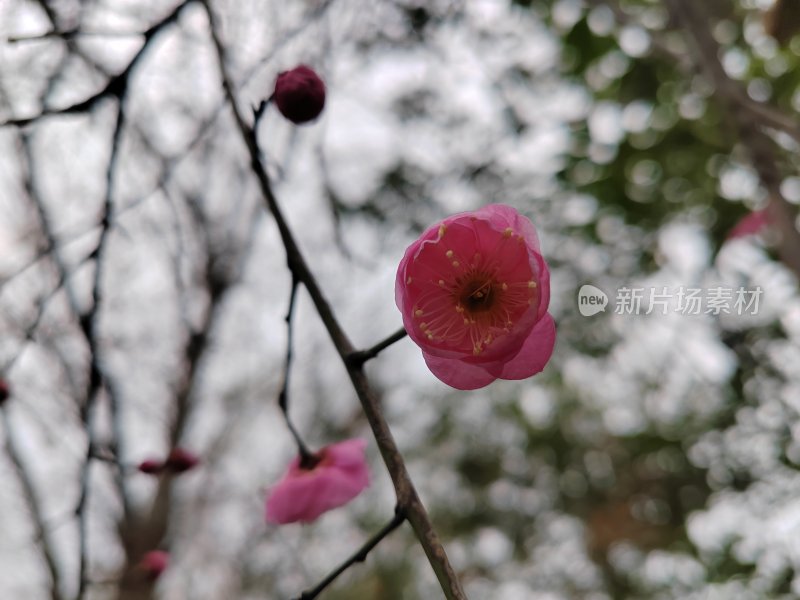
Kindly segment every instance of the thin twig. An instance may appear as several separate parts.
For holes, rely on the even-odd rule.
[[[318,596],[321,592],[350,567],[359,562],[364,562],[371,550],[393,531],[399,527],[407,518],[399,505],[395,510],[395,515],[385,526],[365,542],[358,550],[335,569],[313,588],[302,593],[296,600],[312,600]]]
[[[101,232],[96,246],[90,257],[94,259],[95,267],[92,289],[92,302],[90,308],[80,316],[80,324],[89,348],[89,374],[86,392],[81,410],[81,417],[88,440],[86,454],[81,471],[81,490],[76,510],[79,523],[79,598],[83,598],[86,591],[89,561],[88,550],[88,522],[87,509],[90,486],[91,465],[94,457],[95,444],[93,414],[98,397],[104,386],[104,379],[100,364],[98,327],[99,315],[102,302],[102,269],[110,228],[109,224],[113,207],[113,184],[124,121],[123,91],[119,97],[108,165],[106,172],[106,192],[101,217]],[[126,495],[122,494],[123,501],[127,504]]]
[[[209,18],[211,35],[216,49],[223,87],[240,134],[249,154],[252,170],[258,181],[265,204],[275,220],[287,255],[287,261],[293,273],[305,286],[346,368],[394,485],[398,504],[406,514],[420,544],[423,548],[440,584],[442,590],[448,600],[461,600],[466,598],[464,591],[415,488],[377,400],[362,369],[347,365],[347,357],[355,350],[341,327],[305,260],[274,196],[269,177],[260,161],[260,155],[252,128],[248,126],[239,107],[225,62],[225,50],[218,34],[217,20],[208,0],[202,0]]]
[[[349,365],[358,368],[370,359],[374,358],[382,351],[396,342],[401,340],[406,337],[407,333],[404,327],[400,329],[372,347],[367,349],[353,352],[347,356],[347,361]]]
[[[289,305],[285,319],[287,326],[287,337],[285,361],[284,365],[283,382],[278,397],[278,404],[284,416],[285,421],[289,430],[296,442],[301,459],[301,464],[310,461],[312,457],[312,453],[304,442],[290,419],[288,410],[289,404],[289,385],[292,359],[293,355],[293,316],[296,299],[296,294],[299,283],[299,281],[293,276],[290,291]]]
[[[44,117],[65,114],[73,114],[86,112],[93,108],[100,100],[111,97],[121,98],[128,83],[130,75],[149,47],[152,39],[166,26],[176,21],[182,10],[189,4],[196,0],[185,0],[171,11],[168,15],[140,34],[144,37],[143,45],[126,66],[120,73],[110,78],[101,89],[83,100],[68,106],[59,108],[46,107],[38,114],[31,117],[12,119],[0,123],[0,127],[7,126],[26,126]]]
[[[21,486],[25,503],[31,515],[35,537],[40,543],[45,562],[50,578],[50,595],[53,600],[61,600],[62,596],[59,590],[59,578],[54,555],[46,530],[34,489],[33,483],[24,465],[16,446],[13,428],[10,424],[6,409],[1,408],[6,452],[10,460]]]

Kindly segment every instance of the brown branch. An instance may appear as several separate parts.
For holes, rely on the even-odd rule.
[[[93,414],[98,397],[104,387],[104,379],[100,363],[97,327],[102,297],[102,268],[110,226],[111,214],[113,207],[113,184],[124,121],[124,96],[119,95],[116,118],[106,176],[106,191],[101,217],[101,232],[96,246],[90,258],[94,258],[95,268],[91,294],[92,300],[90,308],[80,316],[80,325],[89,348],[89,375],[83,404],[81,408],[81,417],[88,440],[86,453],[81,472],[81,489],[76,511],[79,522],[79,599],[85,595],[88,578],[89,557],[88,552],[87,509],[90,486],[91,465],[96,453],[93,420]],[[123,470],[120,465],[118,472],[118,482],[121,487],[121,495],[126,513],[129,509],[127,495],[124,491],[124,483]]]
[[[362,369],[348,365],[347,358],[354,350],[352,344],[342,329],[305,260],[274,196],[268,175],[262,164],[252,128],[248,126],[239,107],[225,62],[225,51],[218,34],[217,20],[208,0],[202,0],[209,18],[211,36],[217,53],[223,87],[241,137],[248,151],[253,172],[256,177],[267,208],[274,218],[286,251],[288,265],[293,274],[306,288],[344,364],[366,416],[394,486],[398,505],[405,513],[438,579],[447,600],[460,600],[466,598],[457,575],[452,567],[424,506],[419,497],[376,398]]]
[[[313,588],[302,593],[296,600],[313,600],[343,573],[356,563],[365,561],[370,551],[392,532],[400,526],[407,518],[399,506],[397,507],[393,518],[361,546],[358,550],[335,569]]]
[[[31,117],[10,119],[0,124],[0,127],[7,126],[15,126],[20,127],[28,125],[44,117],[58,115],[83,113],[89,111],[100,101],[106,98],[116,97],[118,99],[123,96],[131,74],[150,46],[150,42],[162,29],[176,21],[181,11],[194,0],[185,0],[166,16],[141,34],[144,38],[143,45],[121,72],[109,79],[101,89],[83,100],[68,106],[58,108],[46,107],[38,114]]]
[[[367,361],[376,357],[382,351],[398,341],[406,337],[407,333],[404,327],[400,329],[372,347],[367,349],[350,353],[346,358],[348,364],[355,368],[359,368]]]
[[[283,377],[283,382],[278,397],[278,404],[283,414],[287,427],[292,435],[297,445],[301,460],[301,464],[305,464],[312,460],[312,453],[301,437],[298,431],[292,422],[289,415],[289,386],[291,369],[291,365],[293,357],[293,321],[294,309],[296,302],[296,294],[299,282],[296,278],[293,278],[291,283],[289,303],[286,315],[284,319],[287,325],[287,338]]]
[[[142,59],[154,38],[166,27],[176,21],[180,13],[192,0],[186,0],[175,8],[165,17],[144,32],[144,43],[121,73],[111,78],[102,91],[79,104],[87,109],[104,96],[115,96],[117,103],[117,110],[106,177],[106,191],[100,219],[100,235],[96,246],[90,257],[95,263],[91,306],[80,318],[80,325],[89,346],[89,375],[84,403],[81,414],[88,439],[86,456],[81,472],[81,490],[76,511],[79,522],[79,599],[85,595],[88,579],[87,507],[90,490],[91,465],[96,455],[92,414],[100,392],[105,388],[110,398],[114,438],[114,453],[117,463],[115,475],[123,506],[123,521],[127,526],[132,518],[132,510],[126,489],[123,461],[120,450],[122,443],[122,425],[117,398],[111,397],[115,390],[106,384],[100,363],[98,327],[99,313],[102,302],[102,270],[113,213],[113,187],[120,147],[121,137],[125,122],[125,102],[130,75]],[[73,112],[74,106],[66,111]]]
[[[800,234],[795,225],[796,210],[784,197],[780,189],[782,175],[778,166],[777,153],[772,141],[753,118],[752,104],[742,86],[727,75],[719,59],[721,48],[710,32],[707,15],[702,13],[702,4],[683,0],[664,0],[675,20],[682,25],[690,42],[695,48],[694,55],[703,71],[716,89],[714,98],[718,100],[726,114],[729,122],[749,156],[753,166],[769,196],[768,214],[779,233],[778,253],[781,260],[800,280]]]

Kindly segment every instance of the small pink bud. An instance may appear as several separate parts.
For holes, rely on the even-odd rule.
[[[146,553],[142,558],[138,566],[141,571],[151,580],[155,580],[166,570],[169,565],[169,561],[170,557],[168,552],[161,550],[154,550]]]
[[[182,473],[192,469],[198,465],[200,461],[199,457],[189,451],[182,448],[175,448],[170,453],[164,465],[169,470],[175,473]]]
[[[284,117],[296,124],[306,123],[317,118],[323,110],[325,103],[325,84],[312,69],[304,65],[299,65],[293,69],[279,73],[276,82],[274,92],[274,100],[279,110]]]
[[[141,472],[147,474],[157,474],[164,470],[165,466],[163,462],[155,459],[146,459],[139,464],[138,469]]]
[[[10,391],[8,383],[5,379],[0,378],[0,405],[8,399],[10,395]]]

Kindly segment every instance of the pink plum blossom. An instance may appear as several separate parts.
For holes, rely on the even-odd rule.
[[[461,390],[478,389],[498,379],[516,380],[529,377],[541,371],[551,357],[555,341],[555,324],[547,310],[549,302],[549,270],[541,254],[537,233],[531,221],[509,206],[494,204],[475,211],[454,215],[430,227],[407,249],[398,269],[396,281],[396,301],[409,337],[421,347],[425,361],[433,374],[446,384]]]
[[[138,565],[139,569],[151,580],[155,580],[165,571],[169,564],[169,553],[162,550],[153,550],[146,553],[142,558]]]
[[[364,453],[367,441],[360,439],[351,439],[325,447],[311,457],[312,464],[303,465],[300,456],[295,457],[284,476],[271,490],[266,503],[266,518],[269,523],[283,524],[295,522],[312,522],[325,512],[343,505],[355,498],[369,483],[369,473]]]
[[[276,82],[273,96],[278,109],[284,117],[296,124],[302,124],[316,119],[323,110],[325,103],[325,84],[312,69],[305,65],[300,65],[290,70],[279,73]]]

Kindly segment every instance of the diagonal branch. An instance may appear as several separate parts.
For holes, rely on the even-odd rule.
[[[306,288],[346,368],[352,384],[360,401],[394,486],[398,504],[405,513],[438,579],[443,592],[448,600],[462,599],[466,598],[457,575],[452,567],[424,506],[419,497],[373,391],[361,367],[353,367],[348,364],[347,358],[354,350],[351,342],[341,327],[304,258],[275,198],[269,178],[262,164],[252,128],[247,125],[238,104],[225,63],[225,50],[219,37],[217,20],[208,0],[202,0],[209,18],[211,35],[217,54],[223,87],[241,137],[248,151],[253,172],[256,177],[267,208],[274,218],[286,251],[288,265],[293,274]]]
[[[37,115],[31,117],[12,119],[0,123],[0,127],[7,126],[13,126],[22,127],[35,122],[44,117],[65,114],[74,114],[88,112],[101,100],[114,97],[119,98],[124,95],[131,74],[146,52],[152,40],[162,29],[176,21],[182,10],[194,0],[184,0],[165,17],[142,33],[144,41],[142,46],[123,70],[109,79],[103,88],[86,98],[69,106],[57,108],[46,107]]]
[[[303,592],[297,600],[313,600],[339,576],[356,563],[365,561],[370,551],[392,532],[396,529],[407,519],[401,508],[397,507],[393,518],[361,546],[358,550],[335,569],[313,588]]]
[[[407,333],[404,327],[400,329],[372,347],[367,349],[350,353],[346,358],[348,364],[355,368],[359,368],[367,361],[376,357],[381,352],[390,346],[406,337]]]
[[[54,555],[44,523],[34,489],[33,483],[25,467],[16,445],[12,426],[5,408],[0,408],[3,422],[6,452],[10,460],[16,475],[21,485],[24,499],[32,519],[35,536],[41,544],[42,553],[50,578],[50,597],[54,600],[62,600],[62,596],[59,590],[59,578]]]
[[[297,445],[301,459],[301,465],[312,460],[312,454],[289,417],[289,386],[291,367],[293,356],[293,321],[294,309],[296,302],[296,294],[299,283],[297,279],[293,277],[290,290],[289,304],[285,320],[287,324],[287,334],[286,351],[284,367],[283,382],[278,397],[278,404],[284,416],[285,422]]]

